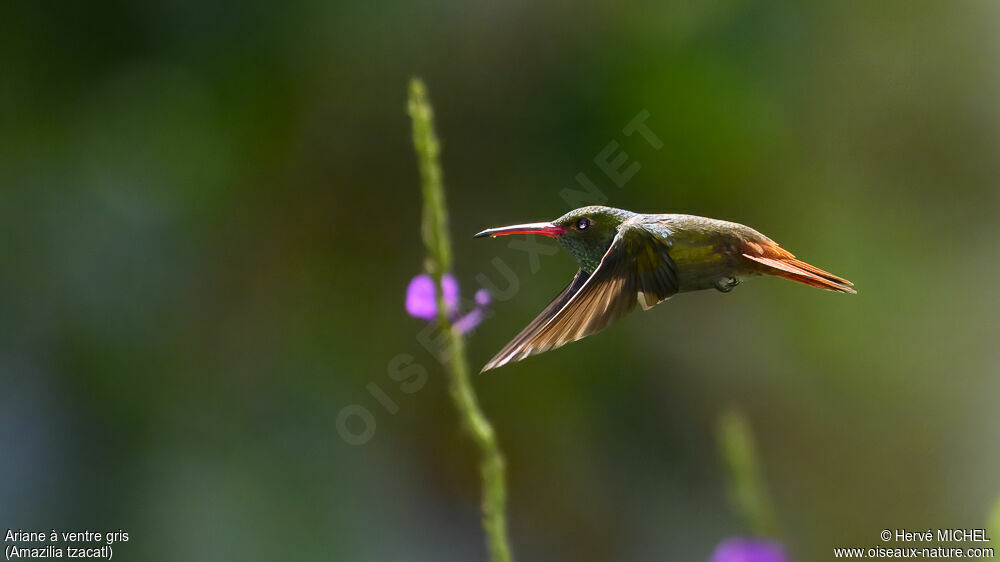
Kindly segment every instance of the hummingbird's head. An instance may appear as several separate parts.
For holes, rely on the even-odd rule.
[[[616,236],[620,224],[635,214],[625,210],[602,206],[588,206],[576,209],[550,222],[523,224],[485,230],[475,235],[475,237],[496,236],[514,234],[536,234],[556,238],[576,259],[584,271],[590,273],[595,270]]]

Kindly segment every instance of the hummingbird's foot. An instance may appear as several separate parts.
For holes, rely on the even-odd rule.
[[[723,293],[727,293],[733,290],[737,286],[742,282],[737,277],[726,277],[718,280],[715,285],[717,290]]]

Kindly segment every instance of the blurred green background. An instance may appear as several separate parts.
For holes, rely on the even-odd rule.
[[[509,460],[511,538],[520,560],[705,560],[718,540],[747,530],[729,504],[714,437],[717,417],[730,407],[742,408],[755,429],[763,471],[787,545],[800,560],[830,559],[833,546],[876,546],[883,528],[982,527],[1000,487],[997,260],[1000,154],[1000,5],[990,2],[685,3],[289,2],[284,4],[156,1],[91,4],[11,2],[0,5],[0,233],[0,527],[18,529],[127,530],[132,539],[114,552],[124,560],[484,560],[474,449],[458,427],[440,367],[416,339],[424,326],[402,310],[405,285],[422,268],[418,180],[405,107],[407,79],[423,76],[437,111],[459,282],[470,297],[481,271],[503,284],[491,261],[502,258],[518,276],[519,288],[469,340],[469,355],[477,370],[569,281],[576,267],[566,253],[542,256],[537,269],[505,240],[472,240],[481,228],[555,218],[569,209],[558,194],[584,172],[616,206],[644,212],[685,212],[749,223],[810,262],[855,281],[858,297],[827,293],[778,279],[752,279],[730,294],[684,294],[647,314],[634,314],[599,336],[474,379]],[[350,446],[337,434],[337,413],[354,403],[370,410],[376,431],[365,445]],[[619,190],[593,161],[612,140],[642,169]],[[403,352],[428,369],[427,384],[409,395],[386,372],[390,361]],[[658,150],[620,130],[643,109],[664,147]],[[393,415],[368,390],[373,383],[399,407]]]

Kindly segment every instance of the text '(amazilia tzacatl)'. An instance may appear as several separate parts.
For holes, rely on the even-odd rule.
[[[576,259],[580,268],[573,280],[536,318],[483,367],[485,371],[547,351],[596,333],[627,314],[637,302],[646,310],[678,293],[714,288],[722,292],[729,292],[740,283],[741,276],[774,275],[812,286],[842,293],[856,293],[851,282],[802,261],[759,232],[742,224],[684,214],[643,214],[602,206],[589,206],[574,210],[551,222],[533,223],[484,230],[474,237],[533,234],[556,238]]]

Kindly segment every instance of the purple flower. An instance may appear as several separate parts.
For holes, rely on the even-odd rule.
[[[423,274],[417,276],[412,279],[407,288],[406,295],[406,310],[412,316],[430,321],[437,315],[436,308],[436,302],[434,285],[432,280],[429,275]]]
[[[483,307],[490,305],[491,297],[490,292],[485,289],[480,289],[476,291],[474,298],[477,304]]]
[[[431,321],[437,318],[437,295],[432,277],[427,274],[420,274],[412,279],[407,289],[406,296],[406,310],[412,316],[426,320]],[[446,274],[442,279],[442,285],[446,308],[450,316],[457,309],[458,299],[458,286],[453,276]]]
[[[790,558],[786,555],[782,546],[778,543],[761,539],[747,538],[734,538],[724,541],[714,552],[710,562],[791,562]]]
[[[442,278],[442,286],[445,303],[449,316],[453,315],[458,308],[459,288],[456,279],[450,274],[445,274]]]
[[[482,308],[476,308],[454,322],[453,327],[459,334],[464,334],[470,331],[478,325],[482,320],[484,315]]]
[[[447,274],[442,277],[441,284],[447,315],[453,323],[453,327],[459,334],[464,334],[470,331],[484,319],[484,311],[491,301],[491,294],[486,289],[479,289],[475,294],[475,308],[461,317],[458,317],[459,303],[459,287],[457,282],[451,274]],[[411,316],[428,321],[434,321],[437,317],[437,292],[432,277],[427,274],[420,274],[413,278],[407,287],[406,296],[406,310]]]

